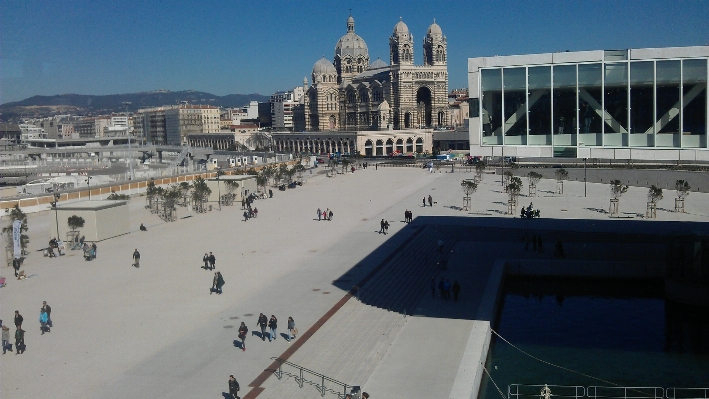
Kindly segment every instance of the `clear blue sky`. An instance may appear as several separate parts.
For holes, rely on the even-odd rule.
[[[400,16],[413,33],[416,46],[415,63],[421,64],[421,42],[434,17],[448,39],[450,88],[467,87],[467,58],[483,56],[600,49],[709,45],[709,1],[592,1],[501,0],[497,1],[262,1],[133,1],[111,0],[42,1],[2,0],[0,4],[0,103],[20,100],[34,95],[77,94],[113,94],[166,89],[175,91],[190,89],[204,91],[219,95],[256,92],[266,95],[301,84],[303,77],[310,76],[312,66],[322,55],[332,61],[335,43],[346,31],[346,19],[351,9],[356,22],[356,31],[367,43],[371,60],[380,57],[388,63],[388,39]]]

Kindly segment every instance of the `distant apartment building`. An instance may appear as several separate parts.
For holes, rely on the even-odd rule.
[[[134,129],[140,132],[141,135],[148,144],[161,145],[167,144],[166,111],[173,107],[153,107],[155,108],[150,108],[138,110],[134,117],[134,125],[139,124],[140,126]]]
[[[206,105],[181,105],[165,110],[165,116],[166,138],[167,144],[174,145],[182,145],[187,143],[187,136],[191,134],[206,133],[216,133],[220,131],[220,111],[217,107]]]
[[[293,116],[293,108],[302,103],[303,99],[304,91],[302,86],[300,86],[288,91],[279,91],[273,94],[270,98],[272,127],[275,129],[286,130],[293,130],[294,125]]]

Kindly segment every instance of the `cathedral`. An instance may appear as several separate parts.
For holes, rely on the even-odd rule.
[[[418,129],[449,125],[447,55],[447,41],[439,25],[434,22],[429,27],[423,42],[423,65],[414,65],[414,39],[407,26],[402,20],[397,23],[389,40],[389,64],[379,59],[371,62],[365,41],[355,33],[355,20],[349,15],[346,34],[339,39],[335,47],[333,63],[323,57],[315,63],[312,70],[312,84],[308,88],[307,77],[304,81],[304,104],[293,112],[296,131],[310,131],[314,132]]]

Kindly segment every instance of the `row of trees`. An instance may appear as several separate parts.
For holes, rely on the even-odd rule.
[[[291,167],[285,164],[281,164],[280,166],[270,165],[264,167],[259,171],[250,168],[246,173],[256,176],[256,181],[259,188],[265,191],[265,187],[271,182],[272,186],[276,186],[280,184],[289,184],[297,180],[302,182],[303,178],[303,174],[306,169],[300,162]]]

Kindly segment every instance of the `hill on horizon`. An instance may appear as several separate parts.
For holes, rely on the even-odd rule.
[[[191,104],[203,104],[231,108],[245,106],[251,101],[267,102],[269,97],[257,93],[247,94],[232,94],[220,96],[205,92],[191,90],[179,91],[158,90],[149,92],[103,95],[66,94],[47,96],[38,95],[19,101],[7,103],[0,105],[3,120],[8,120],[13,118],[30,116],[35,117],[49,116],[60,111],[73,110],[69,113],[84,113],[91,114],[95,113],[132,112],[145,108],[177,104],[182,101],[186,101]]]

